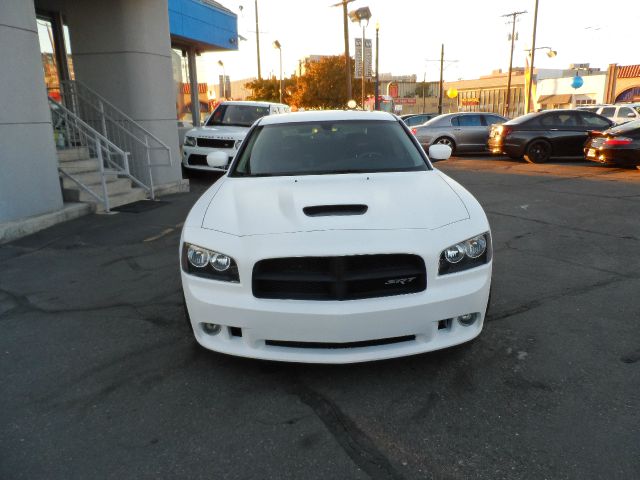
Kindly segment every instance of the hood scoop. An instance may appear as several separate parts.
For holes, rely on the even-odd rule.
[[[362,215],[367,212],[369,206],[361,204],[344,204],[340,205],[326,205],[308,206],[303,208],[303,212],[310,217],[335,216],[339,216]]]

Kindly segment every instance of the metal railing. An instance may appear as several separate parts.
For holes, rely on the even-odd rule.
[[[122,150],[130,153],[130,165],[131,173],[137,178],[150,185],[152,192],[154,187],[153,176],[153,169],[160,167],[168,167],[173,165],[171,149],[156,136],[89,87],[77,81],[63,81],[61,85],[61,96],[66,107]]]
[[[115,173],[119,176],[127,178],[150,194],[151,198],[154,199],[153,187],[144,183],[132,174],[130,168],[129,154],[92,127],[73,112],[49,97],[49,103],[56,142],[58,149],[81,147],[87,148],[90,157],[97,159],[98,167],[101,180],[101,192],[97,192],[70,173],[67,169],[59,165],[58,169],[62,175],[68,178],[98,201],[103,204],[106,212],[110,211],[109,199],[106,175]]]

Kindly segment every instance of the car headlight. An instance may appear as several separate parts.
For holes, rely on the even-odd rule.
[[[184,142],[184,146],[194,147],[197,144],[196,139],[195,137],[187,136],[185,136]]]
[[[225,254],[184,242],[182,249],[181,262],[183,271],[193,275],[211,279],[232,282],[239,282],[239,276],[237,264],[233,258]]]
[[[491,259],[491,241],[489,233],[484,233],[465,240],[449,247],[442,251],[439,260],[439,275],[459,272],[485,264]]]

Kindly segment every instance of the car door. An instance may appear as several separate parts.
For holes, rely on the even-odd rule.
[[[552,150],[554,156],[578,156],[581,152],[581,147],[586,137],[586,128],[581,127],[581,123],[577,112],[557,110],[545,114],[540,119],[540,124],[543,130],[544,135],[551,144]]]
[[[485,125],[481,114],[468,114],[455,117],[456,122],[452,121],[456,144],[458,151],[477,152],[484,152],[488,136],[489,127]]]

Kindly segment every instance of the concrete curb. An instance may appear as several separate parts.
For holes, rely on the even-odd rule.
[[[44,214],[26,218],[12,222],[0,223],[0,245],[37,232],[50,227],[59,223],[74,219],[92,213],[91,205],[83,203],[65,203],[62,209]]]
[[[190,191],[189,179],[182,179],[176,182],[167,184],[159,185],[155,187],[155,193],[157,197],[161,196],[179,193],[185,193]]]

